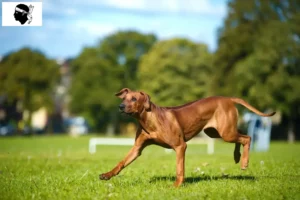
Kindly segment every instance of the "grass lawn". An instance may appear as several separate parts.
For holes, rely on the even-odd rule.
[[[206,155],[206,145],[189,145],[186,154],[186,183],[178,189],[172,187],[175,177],[175,153],[166,153],[163,148],[154,146],[147,147],[139,158],[117,176],[108,181],[100,181],[97,175],[112,169],[125,155],[130,148],[129,146],[98,146],[96,154],[90,155],[88,151],[88,145],[89,137],[72,138],[65,136],[40,136],[42,137],[25,138],[27,137],[0,138],[0,199],[84,199],[152,199],[159,200],[178,199],[270,199],[300,199],[300,144],[289,144],[281,142],[273,142],[269,152],[261,153],[251,151],[249,167],[246,171],[241,171],[238,164],[234,164],[233,155],[234,145],[219,141],[215,142],[215,155]]]

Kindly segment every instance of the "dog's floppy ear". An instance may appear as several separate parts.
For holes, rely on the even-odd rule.
[[[150,111],[151,109],[150,96],[143,92],[140,92],[140,95],[141,93],[144,97],[144,107],[146,111]]]
[[[129,88],[124,88],[117,93],[114,95],[120,98],[124,98],[127,93],[131,91]]]

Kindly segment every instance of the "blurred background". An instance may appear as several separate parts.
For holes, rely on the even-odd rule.
[[[118,108],[120,100],[113,95],[124,87],[143,91],[149,94],[153,102],[161,106],[175,106],[212,95],[219,95],[241,97],[260,110],[266,112],[273,110],[278,113],[268,121],[252,115],[242,107],[238,107],[240,114],[240,128],[251,134],[258,127],[266,126],[272,140],[286,140],[292,143],[300,138],[300,2],[296,0],[249,0],[245,1],[231,0],[120,0],[43,0],[43,25],[39,27],[0,27],[0,136],[52,134],[64,134],[79,135],[93,133],[111,135],[131,135],[135,133],[136,123],[134,119],[120,114]]]

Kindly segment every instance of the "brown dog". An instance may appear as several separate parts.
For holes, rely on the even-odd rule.
[[[235,143],[234,159],[237,164],[240,160],[240,145],[243,144],[243,151],[241,165],[241,169],[246,169],[248,165],[249,150],[251,139],[248,135],[243,135],[237,130],[238,112],[235,106],[236,103],[244,106],[258,115],[267,117],[275,114],[275,112],[268,114],[264,114],[253,107],[243,100],[238,98],[222,97],[211,97],[192,102],[181,106],[173,107],[160,107],[152,103],[149,96],[142,92],[132,91],[128,88],[124,88],[115,95],[124,100],[119,106],[120,111],[129,115],[137,119],[140,125],[136,133],[135,143],[133,147],[124,159],[114,168],[110,171],[99,176],[101,180],[108,180],[112,177],[120,173],[121,170],[127,166],[137,158],[145,147],[149,145],[154,144],[167,148],[171,148],[175,150],[176,154],[176,181],[174,184],[176,187],[181,185],[184,181],[185,153],[187,146],[186,142],[195,136],[202,130],[209,136],[213,138],[222,138],[227,142]]]

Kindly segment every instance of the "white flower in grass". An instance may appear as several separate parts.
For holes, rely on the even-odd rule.
[[[194,171],[195,172],[200,172],[201,170],[201,168],[200,167],[196,167]]]
[[[226,168],[225,167],[221,167],[220,169],[221,171],[222,177],[228,177],[230,175],[227,173],[225,173]]]
[[[112,197],[114,194],[115,193],[110,193],[109,192],[108,197]]]
[[[225,167],[221,167],[220,169],[223,173],[226,169]]]
[[[108,191],[110,192],[114,189],[113,184],[109,183],[110,184],[107,184]]]
[[[229,177],[229,174],[225,173],[222,172],[222,177],[226,178]]]
[[[58,157],[60,157],[62,154],[62,150],[59,150],[57,156]]]
[[[262,161],[264,160],[260,161],[260,165],[263,166],[264,165],[264,161]]]

